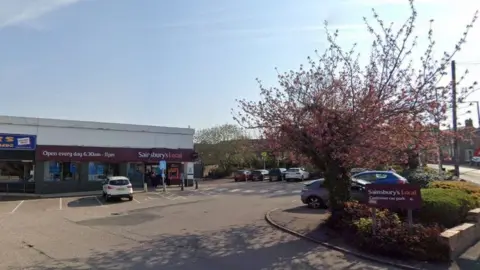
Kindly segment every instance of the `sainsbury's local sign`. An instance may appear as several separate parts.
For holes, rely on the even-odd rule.
[[[97,147],[64,146],[52,146],[38,145],[36,153],[36,160],[43,161],[47,160],[60,161],[76,161],[80,162],[85,161],[112,162],[158,162],[162,160],[173,162],[189,162],[194,149],[162,149],[158,148],[154,149],[117,148]]]
[[[367,204],[372,207],[379,208],[386,208],[409,209],[417,209],[421,207],[422,200],[421,195],[420,186],[411,184],[369,184],[365,186],[368,198]]]

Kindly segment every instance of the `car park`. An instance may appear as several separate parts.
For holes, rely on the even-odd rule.
[[[292,181],[301,181],[305,180],[309,178],[309,172],[308,172],[303,168],[291,168],[287,170],[285,174],[285,178],[287,182]]]
[[[241,181],[245,181],[250,180],[249,177],[249,175],[252,173],[248,170],[239,170],[234,173],[234,181],[236,182]]]
[[[268,180],[269,178],[269,171],[267,170],[255,170],[251,172],[251,177],[252,181],[261,181]]]
[[[284,168],[275,168],[270,170],[269,171],[269,175],[270,181],[282,181],[285,179],[285,175],[287,170]]]
[[[111,199],[116,198],[120,199],[123,198],[128,198],[131,202],[133,199],[133,190],[132,185],[127,177],[121,176],[108,176],[103,183],[103,196],[106,202]]]
[[[302,203],[306,204],[309,208],[327,208],[329,199],[329,192],[325,184],[325,179],[323,178],[306,182],[300,194],[301,199]],[[353,180],[351,187],[351,195],[352,199],[362,202],[366,202],[368,196],[365,191],[365,185],[369,184],[368,182],[360,180]]]

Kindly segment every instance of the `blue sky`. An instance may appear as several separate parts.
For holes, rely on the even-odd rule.
[[[362,16],[368,16],[371,8],[375,7],[387,21],[398,21],[408,15],[406,0],[304,0],[300,1],[278,0],[247,1],[195,0],[0,0],[0,88],[2,92],[0,99],[0,114],[10,115],[114,122],[203,128],[233,121],[229,110],[236,105],[235,98],[258,99],[259,89],[254,78],[259,77],[266,85],[274,85],[276,81],[275,67],[282,71],[296,69],[316,49],[323,50],[325,43],[322,22],[327,19],[332,27],[341,29],[341,43],[346,45],[359,41],[361,50],[368,54],[369,40],[362,22]],[[418,28],[424,33],[428,20],[433,17],[437,24],[439,51],[448,49],[458,37],[480,3],[466,0],[447,1],[417,0],[420,15]],[[476,25],[464,50],[456,59],[459,63],[480,62],[480,54],[476,48],[480,41],[480,25]],[[469,67],[471,80],[480,79],[480,65],[459,64],[459,71]],[[480,95],[474,94],[469,99],[480,100]]]

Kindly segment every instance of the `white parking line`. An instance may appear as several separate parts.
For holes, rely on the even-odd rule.
[[[252,193],[255,191],[253,190],[245,190],[242,192],[247,193]]]
[[[141,202],[136,199],[134,197],[133,200],[134,201],[137,203],[139,203]]]
[[[62,198],[59,198],[59,210],[62,210],[63,205],[62,202]]]
[[[292,191],[290,192],[292,193],[301,193],[301,190],[294,190]]]
[[[103,205],[102,202],[97,198],[99,197],[95,196],[94,197],[98,203],[101,207],[105,207],[104,203]]]
[[[237,192],[241,190],[239,189],[234,189],[232,190],[228,191],[230,192]]]
[[[287,191],[281,190],[276,190],[278,191],[274,191],[274,193],[284,193]]]
[[[23,200],[18,204],[17,205],[10,213],[14,214],[13,213],[24,203],[24,200]]]
[[[260,190],[259,193],[267,193],[271,190]]]

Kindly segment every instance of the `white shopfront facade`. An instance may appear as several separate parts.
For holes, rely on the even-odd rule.
[[[23,160],[25,164],[32,164],[33,178],[18,177],[18,181],[35,182],[35,193],[49,193],[97,190],[102,177],[109,174],[130,176],[134,185],[142,186],[146,168],[153,170],[160,160],[166,160],[168,164],[176,165],[179,175],[184,169],[184,163],[190,161],[193,150],[194,129],[107,123],[35,118],[0,116],[0,133],[24,136],[28,135],[35,139],[34,157],[27,160]],[[8,156],[3,164],[7,166]],[[7,169],[0,172],[10,171]]]

